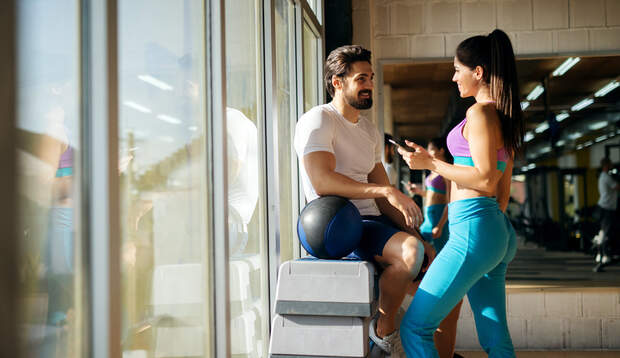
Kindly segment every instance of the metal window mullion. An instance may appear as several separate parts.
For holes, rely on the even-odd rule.
[[[303,33],[304,29],[303,6],[301,2],[296,4],[295,9],[295,49],[296,53],[295,57],[297,61],[296,67],[297,81],[297,119],[303,115],[304,111],[304,106],[305,90],[304,83],[305,77],[303,63],[304,65],[304,54]],[[298,178],[297,187],[299,195],[298,196],[298,209],[304,208],[305,202],[305,198],[301,178],[299,164],[298,162]],[[305,251],[299,242],[294,247],[295,251],[294,253],[297,257],[301,257]]]
[[[207,133],[211,144],[208,153],[210,169],[208,174],[211,178],[212,190],[212,200],[211,204],[212,224],[210,235],[213,241],[212,259],[213,264],[214,314],[215,331],[214,342],[215,358],[229,358],[231,350],[230,345],[231,340],[230,333],[229,268],[228,234],[227,167],[226,104],[225,31],[225,0],[213,0],[208,3],[209,9],[208,23],[209,47],[210,51],[208,71],[210,89],[209,96],[211,100],[209,110]]]
[[[0,315],[2,319],[2,325],[0,329],[0,356],[7,357],[19,357],[24,344],[18,344],[20,338],[24,338],[21,334],[19,315],[20,311],[19,286],[19,256],[21,234],[17,232],[18,213],[16,148],[17,142],[15,129],[17,125],[17,82],[16,78],[17,70],[17,1],[11,0],[0,2],[0,42],[4,45],[2,58],[0,60],[0,105],[3,110],[3,119],[0,123],[0,164],[3,169],[0,179],[0,188],[2,200],[0,204],[0,232],[3,239],[0,245]]]
[[[275,295],[278,269],[280,260],[281,235],[279,221],[280,206],[279,201],[280,193],[279,180],[278,145],[279,135],[278,126],[279,117],[277,99],[276,51],[275,10],[275,0],[264,1],[263,10],[263,59],[264,69],[263,73],[265,133],[266,162],[265,173],[267,192],[266,200],[267,204],[268,263],[269,305],[270,318],[274,318],[275,312],[271,304],[275,301]],[[273,319],[268,319],[270,324]]]
[[[85,154],[90,162],[90,167],[87,173],[89,210],[88,222],[89,232],[89,251],[90,273],[89,278],[91,297],[91,356],[96,358],[121,357],[121,353],[120,266],[120,218],[118,164],[118,77],[117,0],[88,1],[89,11],[88,15],[89,37],[88,58],[85,82],[89,107],[85,110],[87,131]]]

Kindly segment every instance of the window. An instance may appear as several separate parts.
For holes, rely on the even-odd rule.
[[[205,332],[209,330],[206,315],[210,306],[206,288],[208,275],[207,210],[205,136],[207,136],[205,103],[204,12],[202,1],[120,0],[118,8],[119,20],[119,176],[121,235],[123,351],[129,356],[146,354],[157,357],[204,356],[209,350]]]
[[[77,1],[43,1],[25,0],[17,2],[18,22],[17,53],[18,71],[16,142],[18,195],[17,196],[18,236],[20,251],[20,271],[21,300],[24,310],[20,318],[22,337],[27,355],[53,357],[68,357],[81,350],[80,335],[86,322],[80,299],[85,286],[81,279],[82,271],[81,239],[78,228],[82,216],[79,207],[79,181],[80,137],[79,86],[78,75],[79,31]]]
[[[304,110],[305,112],[309,110],[313,107],[319,104],[319,90],[320,86],[319,79],[319,41],[318,37],[308,23],[304,20],[303,31],[303,65],[304,71],[303,75],[304,81]]]
[[[266,217],[264,209],[264,193],[265,173],[263,147],[264,139],[263,69],[261,52],[262,32],[262,1],[252,0],[227,0],[225,4],[226,90],[227,107],[226,111],[228,171],[229,271],[231,355],[239,357],[262,357],[267,355],[269,336],[269,314],[267,281],[268,275],[267,256]]]
[[[296,119],[296,99],[294,42],[294,6],[290,0],[277,0],[275,4],[275,52],[276,70],[278,123],[277,148],[276,147],[278,172],[279,196],[280,261],[283,262],[294,258],[294,246],[297,245],[295,225],[296,216],[294,212],[294,200],[296,200],[296,186],[294,181],[293,170],[297,170],[297,158],[294,152],[292,141]]]

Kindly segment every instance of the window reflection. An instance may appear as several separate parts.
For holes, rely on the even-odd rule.
[[[24,0],[17,3],[18,17],[18,71],[17,165],[18,201],[20,261],[20,281],[23,312],[21,318],[23,339],[27,357],[74,357],[79,351],[79,342],[74,342],[84,318],[76,299],[83,287],[78,279],[81,259],[75,255],[80,252],[76,232],[76,221],[81,215],[75,209],[78,182],[74,180],[80,152],[79,139],[78,83],[77,79],[78,29],[77,17],[66,14],[78,14],[76,1],[45,1]],[[61,15],[65,20],[61,22],[56,21]]]
[[[210,297],[205,295],[208,263],[207,237],[205,137],[206,111],[204,107],[204,45],[203,0],[170,1],[164,0],[121,0],[119,4],[119,164],[122,239],[122,311],[124,356],[132,357],[170,357],[203,356],[208,350],[205,331]]]
[[[282,262],[292,259],[294,254],[293,246],[297,244],[296,235],[294,231],[293,202],[293,170],[297,170],[296,165],[296,158],[292,153],[293,126],[296,121],[295,107],[295,79],[293,71],[294,67],[294,6],[290,0],[277,0],[275,6],[275,38],[277,91],[278,129],[276,145],[277,160],[275,164],[278,168],[279,205],[280,237],[280,258]]]
[[[267,354],[269,314],[267,303],[267,258],[263,203],[264,198],[261,188],[264,181],[264,166],[260,156],[262,143],[259,139],[263,126],[262,110],[261,35],[262,2],[254,0],[227,0],[225,4],[226,41],[227,129],[229,229],[230,297],[231,302],[230,311],[231,355],[238,357],[261,357]]]

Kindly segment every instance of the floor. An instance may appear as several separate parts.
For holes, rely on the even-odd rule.
[[[620,263],[617,259],[614,264],[604,267],[604,272],[592,272],[595,265],[594,257],[578,252],[552,252],[539,248],[535,244],[521,242],[516,257],[508,267],[507,278],[507,289],[533,288],[540,287],[576,288],[591,287],[620,287]]]
[[[558,352],[547,351],[543,352],[517,352],[517,358],[620,358],[620,351],[611,352],[613,351],[606,352],[594,351],[583,351],[579,352],[575,351],[571,352]],[[457,352],[465,358],[488,358],[487,354],[483,352]]]

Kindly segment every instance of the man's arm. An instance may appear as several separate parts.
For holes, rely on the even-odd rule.
[[[404,194],[389,184],[386,173],[381,163],[377,163],[369,176],[369,183],[364,183],[358,182],[350,178],[335,171],[336,161],[335,157],[332,153],[323,151],[307,153],[303,158],[303,164],[314,189],[318,195],[322,196],[327,195],[337,195],[351,199],[372,199],[383,198],[401,213],[401,219],[405,221],[405,226],[412,227],[416,224],[419,225],[422,217],[420,210],[414,202]],[[370,178],[373,172],[377,171],[377,165],[379,166],[384,178],[380,183],[372,182]]]
[[[428,243],[422,239],[417,229],[406,225],[402,213],[398,210],[387,200],[383,198],[376,198],[375,200],[381,213],[389,217],[401,230],[406,232],[419,239],[424,245],[425,252],[429,258],[429,262],[433,261],[436,254],[434,248]],[[378,162],[368,176],[369,183],[381,184],[388,183],[389,185],[389,180],[383,166]],[[406,198],[410,201],[419,209],[413,200],[408,197]],[[416,226],[417,227],[422,223],[422,215]]]

